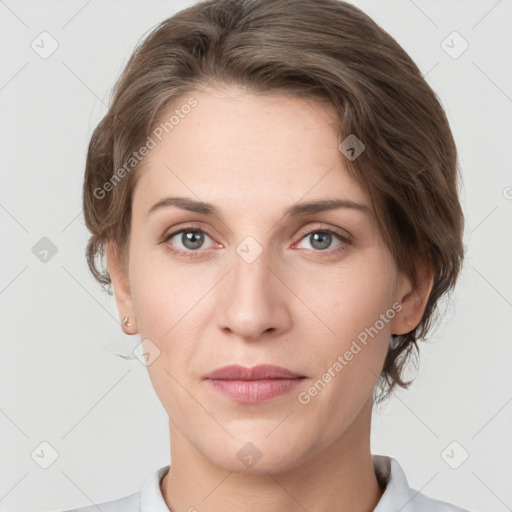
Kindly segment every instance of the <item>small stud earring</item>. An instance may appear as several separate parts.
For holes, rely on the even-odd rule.
[[[131,326],[131,323],[129,323],[129,318],[127,315],[123,320],[123,324],[124,326],[129,327]]]

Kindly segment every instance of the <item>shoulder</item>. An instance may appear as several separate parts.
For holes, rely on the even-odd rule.
[[[114,500],[73,509],[62,512],[97,512],[99,508],[103,512],[139,512],[139,493],[134,493],[134,494]]]
[[[155,470],[146,481],[142,488],[139,492],[117,499],[100,503],[63,511],[59,512],[161,512],[169,512],[162,495],[160,487],[161,480],[168,470],[170,466],[166,465]]]
[[[388,512],[399,510],[402,512],[470,512],[451,503],[432,498],[410,487],[404,472],[402,468],[396,459],[382,455],[372,455],[376,475],[381,485],[385,486],[384,492],[374,512]]]
[[[135,493],[128,496],[113,500],[101,503],[68,510],[61,512],[98,512],[99,509],[103,512],[139,512],[139,505],[140,497],[139,493]]]
[[[424,494],[417,491],[410,489],[415,493],[414,500],[414,504],[412,508],[407,508],[403,510],[418,512],[470,512],[466,509],[464,509],[450,503],[432,498],[429,497]]]

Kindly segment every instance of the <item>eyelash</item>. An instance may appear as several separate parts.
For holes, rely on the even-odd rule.
[[[164,237],[161,243],[165,243],[168,250],[177,255],[189,258],[202,257],[201,253],[205,251],[200,249],[184,251],[171,246],[172,245],[166,243],[174,237],[184,232],[191,232],[202,233],[209,236],[204,230],[191,226],[187,226],[176,231]],[[346,246],[350,244],[350,240],[346,237],[335,231],[330,229],[316,229],[306,231],[299,234],[300,239],[299,242],[308,236],[317,233],[328,234],[332,235],[340,240],[341,244],[333,249],[319,250],[310,249],[315,253],[326,253],[332,255],[341,253],[346,250]]]

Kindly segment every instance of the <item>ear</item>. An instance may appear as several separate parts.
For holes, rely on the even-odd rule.
[[[122,329],[125,334],[137,334],[138,331],[135,317],[127,272],[123,266],[115,245],[112,241],[108,241],[106,245],[106,254],[108,270],[110,275],[118,311],[121,317],[120,324]],[[125,325],[123,321],[127,316],[129,325]]]
[[[413,288],[411,280],[402,274],[400,284],[397,288],[395,299],[399,302],[401,302],[402,308],[393,319],[391,323],[391,334],[405,334],[415,329],[419,324],[423,315],[433,284],[434,272],[424,261],[417,265],[418,284]]]

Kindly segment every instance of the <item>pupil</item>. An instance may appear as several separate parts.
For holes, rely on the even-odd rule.
[[[312,243],[313,247],[317,248],[318,249],[323,249],[327,248],[330,244],[331,239],[331,235],[328,233],[316,233],[312,235],[315,243],[320,239],[320,247],[315,247],[314,243]],[[323,239],[323,244],[322,242]]]
[[[196,231],[188,231],[183,233],[182,240],[185,246],[189,249],[196,249],[201,246],[203,241],[203,234]]]

